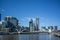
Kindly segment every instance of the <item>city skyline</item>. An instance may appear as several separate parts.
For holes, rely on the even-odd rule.
[[[37,0],[33,1],[35,0],[25,0],[27,1],[23,0],[0,0],[0,13],[2,14],[2,18],[3,20],[5,16],[12,16],[16,17],[19,21],[20,24],[21,22],[21,25],[29,26],[29,19],[32,18],[35,22],[35,18],[38,17],[40,22],[39,21],[40,24],[38,25],[43,26],[50,26],[50,25],[54,26],[58,26],[59,30],[60,28],[60,17],[59,19],[60,15],[60,1],[58,0],[47,0],[45,1],[41,0],[43,1],[39,0],[41,1]]]

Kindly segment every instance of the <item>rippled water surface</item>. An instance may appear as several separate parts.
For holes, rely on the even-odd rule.
[[[39,33],[41,34],[25,34],[13,35],[0,35],[0,40],[60,40],[60,37],[52,36],[54,35],[43,33]]]

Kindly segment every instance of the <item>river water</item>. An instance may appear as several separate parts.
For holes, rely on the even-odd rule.
[[[60,40],[60,37],[57,37],[53,35],[44,33],[39,33],[41,34],[25,34],[13,35],[0,35],[0,40]]]

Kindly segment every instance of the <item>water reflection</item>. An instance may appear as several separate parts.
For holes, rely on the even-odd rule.
[[[38,34],[24,34],[12,35],[0,35],[0,40],[60,40],[60,38],[52,35],[50,34],[40,33]]]
[[[18,35],[0,35],[0,40],[19,40],[19,39]]]
[[[50,40],[60,40],[60,37],[57,37],[51,34],[50,34],[48,38]]]
[[[30,34],[29,36],[29,40],[39,40],[39,34]]]
[[[49,36],[48,40],[52,40],[52,35],[49,35]]]
[[[22,34],[19,36],[19,40],[39,40],[39,34]]]

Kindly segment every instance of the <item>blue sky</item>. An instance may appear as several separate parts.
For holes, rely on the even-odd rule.
[[[57,25],[60,30],[60,1],[58,0],[0,0],[0,12],[2,15],[2,20],[3,20],[5,16],[12,16],[16,17],[19,21],[20,24],[23,25],[28,26],[29,24],[29,18],[31,18],[36,19],[34,18],[39,17],[40,21],[39,19],[40,23],[39,21],[40,25],[40,27],[43,26],[47,26],[54,25],[52,26]]]

